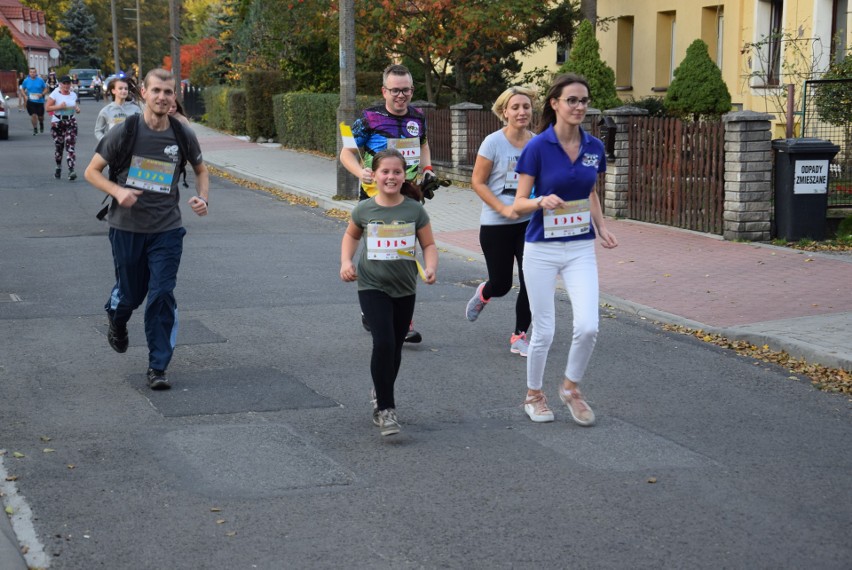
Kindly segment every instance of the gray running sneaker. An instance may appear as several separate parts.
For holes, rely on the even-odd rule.
[[[518,354],[523,357],[527,357],[529,349],[529,343],[527,339],[526,333],[522,332],[519,334],[512,334],[510,337],[510,352],[513,353]]]
[[[372,421],[377,427],[381,427],[380,416],[380,412],[378,408],[376,394],[375,389],[371,389],[370,397],[370,401],[372,408]]]
[[[384,436],[397,435],[400,431],[400,426],[395,409],[391,408],[379,411],[379,426],[381,435]]]
[[[466,309],[466,317],[469,321],[474,322],[489,301],[483,299],[482,294],[486,282],[483,282],[478,286],[474,295],[467,304]]]

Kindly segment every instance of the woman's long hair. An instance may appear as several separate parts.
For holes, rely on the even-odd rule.
[[[377,170],[381,161],[388,158],[395,158],[401,161],[403,165],[403,171],[405,172],[406,161],[401,153],[395,149],[389,148],[379,152],[374,155],[372,163],[372,170]],[[411,198],[422,203],[422,194],[419,188],[412,183],[406,180],[401,186],[400,193],[404,196]]]
[[[560,99],[563,89],[568,85],[575,83],[579,83],[585,86],[591,98],[592,95],[588,81],[584,77],[571,73],[559,75],[549,89],[544,100],[542,112],[538,128],[538,133],[542,133],[552,125],[556,123],[556,114],[550,102],[553,99]]]

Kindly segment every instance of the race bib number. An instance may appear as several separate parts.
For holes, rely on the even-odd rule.
[[[116,116],[118,117],[114,117],[110,123],[108,123],[108,128],[111,129],[115,126],[116,126],[122,123],[126,120],[126,117],[122,116]]]
[[[39,93],[30,93],[29,95],[29,99],[34,102],[41,102],[43,94]]]
[[[589,233],[591,217],[589,199],[568,201],[562,209],[544,210],[543,214],[544,228],[544,235],[546,239],[552,238],[567,237]]]
[[[392,224],[384,224],[380,222],[369,222],[367,226],[367,258],[374,260],[397,260],[402,258],[397,250],[408,251],[413,257],[415,249],[416,232],[414,223]]]
[[[420,138],[408,138],[404,139],[387,139],[388,148],[394,148],[402,154],[406,162],[407,167],[418,166],[420,162]]]
[[[515,195],[518,187],[519,175],[515,170],[518,159],[517,157],[510,157],[508,163],[507,171],[502,194]]]
[[[133,155],[125,186],[131,187],[147,191],[168,194],[171,189],[175,166],[174,164],[170,162],[140,157]]]

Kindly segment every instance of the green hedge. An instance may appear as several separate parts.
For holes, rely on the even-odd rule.
[[[227,104],[228,113],[231,119],[232,131],[236,134],[241,135],[247,133],[246,122],[246,94],[245,89],[239,88],[231,88],[228,93]]]
[[[289,148],[315,151],[332,156],[336,155],[338,131],[337,110],[339,106],[339,94],[321,94],[305,92],[279,94],[273,97],[273,103],[275,122],[279,143]],[[358,96],[356,102],[358,113],[375,102],[377,98],[370,96]]]
[[[228,107],[228,100],[229,92],[232,88],[225,86],[213,86],[203,89],[203,95],[205,106],[205,121],[208,126],[214,129],[232,132],[233,128],[231,120],[231,114]]]
[[[273,108],[273,96],[286,91],[286,84],[282,74],[274,71],[255,70],[243,72],[242,83],[246,97],[246,132],[254,140],[261,138],[274,138],[276,134],[276,125],[270,112]]]

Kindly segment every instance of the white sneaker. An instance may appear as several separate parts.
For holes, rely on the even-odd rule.
[[[379,410],[379,426],[381,435],[384,436],[397,435],[400,431],[400,425],[394,408],[389,408],[384,410]]]
[[[524,405],[524,411],[533,422],[542,423],[554,421],[554,415],[548,406],[545,395],[541,392],[532,396],[527,395]]]
[[[582,426],[592,426],[595,422],[595,414],[584,399],[582,394],[578,388],[568,391],[560,386],[559,393],[560,398],[568,409],[575,423]]]

